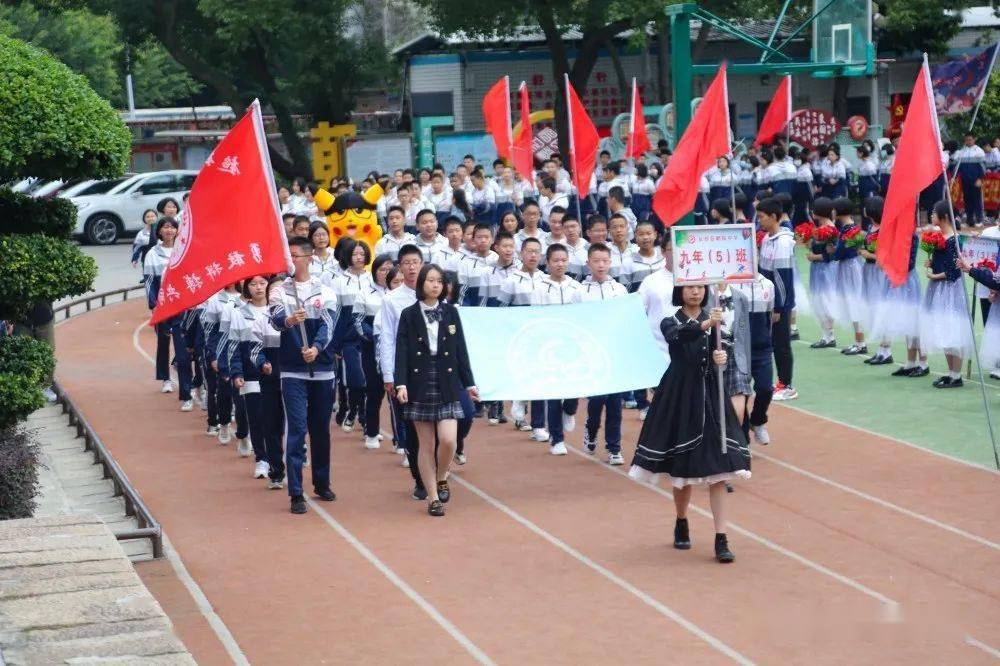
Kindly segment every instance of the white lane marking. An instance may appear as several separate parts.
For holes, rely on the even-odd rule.
[[[537,525],[465,479],[453,474],[450,478],[541,538],[545,540],[640,600],[700,639],[738,663],[748,665],[754,662],[664,604]]]
[[[997,659],[1000,659],[1000,650],[999,650],[976,639],[968,635],[965,639],[966,644],[977,648],[983,651]]]
[[[763,454],[757,448],[752,455],[785,468],[814,480],[901,514],[970,540],[990,548],[1000,550],[1000,544],[945,523],[920,513],[895,504],[857,489],[804,469],[767,454]]]
[[[1000,471],[983,465],[947,454],[882,433],[849,423],[802,408],[793,406],[786,401],[773,403],[782,408],[788,409],[836,424],[840,426],[858,431],[918,450],[944,459],[996,475],[1000,475]]]
[[[878,601],[883,604],[884,621],[896,621],[899,616],[899,603],[883,594],[802,555],[788,549],[764,537],[729,521],[729,529],[803,565],[835,580]],[[674,501],[672,493],[650,484],[640,482],[628,476],[623,470],[606,465],[595,457],[587,454],[573,446],[566,446],[570,451],[612,473],[617,474],[640,486]],[[712,513],[691,502],[690,509],[711,520]]]
[[[306,499],[317,512],[335,531],[399,589],[441,626],[481,664],[490,665],[495,663],[435,608],[381,561],[351,533],[312,500]],[[165,553],[173,553],[172,564],[199,607],[202,613],[233,657],[235,662],[241,664],[249,664],[226,626],[212,608],[201,589],[187,572],[178,554],[171,548],[167,550],[167,540],[164,534]],[[148,319],[133,330],[133,346],[146,360],[155,365],[155,359],[144,350],[139,343],[139,332],[147,325]],[[229,648],[226,637],[232,644],[242,661],[238,661]]]
[[[249,666],[251,662],[247,658],[228,628],[216,612],[204,592],[190,574],[179,555],[165,533],[161,533],[164,552],[176,575],[188,591],[202,615],[210,625],[234,663],[240,666]]]
[[[319,515],[327,523],[351,546],[399,590],[420,608],[464,648],[478,663],[491,666],[496,663],[478,647],[434,606],[391,569],[356,537],[313,500],[307,497],[307,502]]]

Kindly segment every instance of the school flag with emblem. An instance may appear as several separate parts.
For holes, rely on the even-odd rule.
[[[149,323],[155,325],[205,301],[227,285],[254,275],[290,272],[290,255],[282,221],[264,131],[259,102],[255,99],[245,115],[218,144],[204,164],[192,187],[187,205],[180,217],[179,232],[166,270],[162,278],[157,303]]]

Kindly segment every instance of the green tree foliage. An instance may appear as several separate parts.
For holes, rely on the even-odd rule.
[[[86,80],[38,49],[19,41],[0,36],[0,182],[22,177],[65,178],[109,177],[121,174],[127,166],[132,137],[115,111],[87,85]]]
[[[0,234],[26,234],[37,233],[56,238],[69,239],[76,225],[77,219],[77,210],[75,205],[67,199],[58,197],[48,198],[35,198],[6,189],[0,189]]]
[[[16,321],[23,319],[36,303],[51,303],[63,297],[79,295],[89,290],[97,274],[96,261],[81,252],[77,246],[66,241],[36,234],[0,236],[0,318]]]
[[[136,106],[140,108],[149,108],[175,106],[186,101],[203,90],[204,86],[193,79],[169,54],[156,39],[148,38],[132,51],[132,66],[134,97]],[[127,106],[124,99],[119,106]]]
[[[974,5],[968,0],[884,0],[876,4],[884,19],[878,27],[881,34],[878,39],[880,50],[891,50],[900,54],[912,51],[925,52],[931,55],[940,55],[947,51],[949,40],[957,34],[961,25],[960,10]]]

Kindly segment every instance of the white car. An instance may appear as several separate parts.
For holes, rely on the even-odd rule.
[[[78,208],[78,219],[75,233],[88,243],[104,245],[115,243],[122,236],[135,234],[143,228],[142,215],[146,209],[157,210],[158,205],[166,199],[172,198],[181,205],[183,195],[191,189],[198,172],[190,170],[171,170],[132,175],[127,177],[94,183],[77,195],[68,197]]]

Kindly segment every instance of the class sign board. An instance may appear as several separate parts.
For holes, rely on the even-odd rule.
[[[757,272],[757,261],[755,232],[752,224],[715,225],[671,227],[674,283],[678,286],[713,284],[723,282],[735,283],[752,282]]]
[[[987,260],[997,263],[1000,252],[1000,239],[977,236],[971,236],[959,235],[960,245],[960,251],[963,258],[974,266],[983,260]]]

